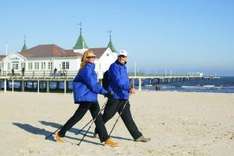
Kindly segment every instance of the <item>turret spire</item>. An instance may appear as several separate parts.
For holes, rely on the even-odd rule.
[[[24,43],[22,48],[21,51],[23,51],[27,50],[26,41],[26,36],[24,34]]]
[[[107,46],[109,48],[113,51],[111,52],[116,52],[116,48],[115,50],[113,43],[112,42],[112,31],[108,31],[109,35],[109,42]]]
[[[75,49],[87,49],[88,47],[83,37],[82,32],[82,23],[81,22],[79,23],[80,29],[80,35],[74,47],[72,48]]]

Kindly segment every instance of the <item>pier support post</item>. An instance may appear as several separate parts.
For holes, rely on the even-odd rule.
[[[40,80],[38,80],[37,83],[37,92],[40,93]]]
[[[12,78],[12,92],[14,92],[14,80]]]
[[[46,88],[47,92],[49,92],[49,87],[50,89],[49,82],[48,80],[47,83],[46,87],[47,89]]]
[[[134,78],[132,78],[132,86],[134,89],[135,85]]]
[[[26,91],[25,90],[25,84],[23,79],[21,83],[22,84],[21,87],[22,92]]]
[[[67,90],[67,83],[66,85],[67,81],[65,79],[64,81],[64,94],[66,94]]]
[[[167,78],[167,83],[170,83],[171,82],[171,78]]]
[[[142,85],[141,78],[137,79],[139,80],[139,85],[138,90],[141,91],[142,89]]]
[[[7,79],[4,79],[4,92],[8,91],[7,90]]]

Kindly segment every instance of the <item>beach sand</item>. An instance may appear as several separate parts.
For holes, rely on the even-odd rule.
[[[119,142],[120,147],[116,148],[112,148],[100,145],[97,138],[86,137],[84,142],[79,146],[75,145],[83,135],[76,135],[81,127],[91,118],[89,111],[82,120],[69,131],[64,139],[66,142],[63,144],[55,143],[52,138],[45,140],[45,136],[52,132],[65,123],[70,116],[75,112],[77,105],[73,104],[72,94],[40,93],[26,93],[18,92],[14,93],[8,92],[6,93],[0,92],[0,155],[3,156],[91,156],[102,156],[106,155],[115,156],[184,156],[234,156],[234,94],[208,93],[191,93],[169,92],[148,92],[144,91],[130,97],[132,114],[139,128],[146,137],[151,137],[151,141],[147,143],[135,143],[120,119],[112,135],[114,139]],[[107,129],[110,130],[117,116],[117,114],[111,121],[106,124]],[[100,105],[104,104],[107,99],[100,97]],[[94,124],[87,135],[92,135]]]

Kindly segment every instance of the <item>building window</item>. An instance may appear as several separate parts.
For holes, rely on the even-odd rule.
[[[51,70],[52,70],[53,66],[53,63],[52,62],[48,62],[48,69]]]
[[[39,62],[35,62],[34,65],[35,70],[39,70]]]
[[[62,68],[64,71],[65,67],[65,62],[62,62]]]
[[[21,68],[25,68],[25,63],[21,63]]]
[[[48,69],[51,69],[51,62],[48,62]]]
[[[69,69],[69,62],[66,62],[66,69]]]
[[[19,68],[19,62],[17,61],[13,61],[12,64],[12,68],[16,70],[20,69]]]
[[[33,65],[31,61],[29,64],[28,62],[28,69],[31,70],[33,69]]]
[[[41,69],[46,69],[46,63],[45,62],[41,62]]]
[[[62,68],[63,70],[68,69],[69,69],[69,62],[62,62]]]
[[[16,63],[13,64],[13,69],[18,70],[18,64]]]
[[[9,62],[8,64],[8,70],[12,69],[11,68],[11,66]]]

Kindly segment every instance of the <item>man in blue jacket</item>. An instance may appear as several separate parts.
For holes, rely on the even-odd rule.
[[[108,98],[107,104],[105,108],[103,116],[103,120],[105,123],[112,118],[115,114],[117,112],[120,114],[123,121],[128,130],[136,142],[146,142],[150,141],[150,138],[145,138],[141,132],[140,132],[135,123],[132,117],[130,109],[129,96],[129,94],[133,94],[135,93],[135,89],[130,87],[130,85],[126,66],[127,60],[127,52],[124,50],[120,50],[119,55],[118,53],[118,58],[110,67],[107,74],[107,79],[109,79],[104,81],[108,81],[107,90],[112,93],[112,96]]]

